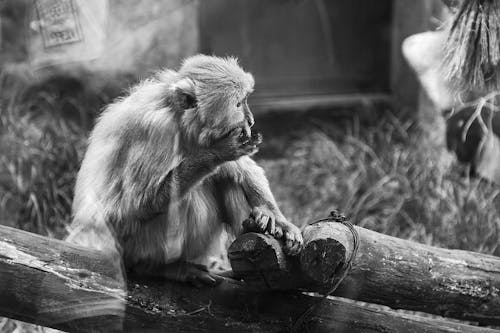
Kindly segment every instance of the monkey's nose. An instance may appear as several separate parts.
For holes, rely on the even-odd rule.
[[[253,127],[255,123],[254,118],[250,116],[251,117],[247,117],[247,120],[249,127]]]
[[[249,122],[247,122],[247,123],[243,128],[243,132],[246,138],[250,138],[251,134],[251,130],[250,128],[251,126]]]

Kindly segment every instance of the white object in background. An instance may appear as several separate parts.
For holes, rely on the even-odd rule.
[[[413,35],[405,39],[402,45],[402,52],[410,67],[414,70],[421,85],[436,108],[440,110],[445,110],[459,107],[463,104],[459,99],[453,90],[450,83],[445,79],[441,71],[441,65],[444,58],[444,46],[447,36],[447,30],[440,30],[421,33]],[[473,162],[475,164],[477,174],[486,179],[500,185],[500,138],[495,135],[490,128],[487,133],[483,133],[483,139],[480,144]],[[481,96],[481,92],[466,92],[467,101]]]
[[[405,58],[411,67],[415,72],[423,88],[437,109],[442,110],[449,109],[459,104],[459,100],[457,99],[452,91],[450,84],[446,81],[441,72],[441,66],[444,56],[444,46],[447,36],[447,30],[441,30],[439,31],[431,31],[417,34],[407,37],[402,44],[402,51]]]
[[[29,36],[28,51],[31,65],[34,69],[61,64],[87,61],[99,58],[105,49],[106,27],[108,12],[108,0],[35,0],[32,7],[29,25]]]
[[[480,145],[478,151],[476,158],[476,171],[481,177],[489,180],[495,183],[500,185],[500,139],[494,134],[492,129],[490,129],[486,135]]]

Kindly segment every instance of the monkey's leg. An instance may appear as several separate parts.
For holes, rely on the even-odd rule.
[[[163,277],[173,280],[190,283],[197,287],[200,287],[204,285],[209,286],[215,286],[222,282],[224,278],[213,273],[210,273],[205,266],[186,262],[179,262],[170,264],[163,267],[161,272]]]
[[[204,285],[209,286],[215,286],[222,282],[225,278],[224,276],[209,272],[205,266],[182,261],[154,266],[140,264],[134,267],[133,271],[140,275],[147,275],[147,276],[164,278],[175,281],[192,283],[195,287],[200,287]]]

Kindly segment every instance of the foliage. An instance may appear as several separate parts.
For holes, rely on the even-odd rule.
[[[268,159],[261,161],[266,169],[276,195],[285,213],[299,225],[327,215],[330,209],[337,208],[351,218],[352,223],[386,234],[444,247],[476,251],[500,255],[498,240],[500,236],[499,187],[482,180],[463,177],[462,168],[442,146],[430,145],[424,133],[418,130],[411,121],[402,121],[387,112],[376,124],[360,126],[356,121],[326,121],[313,118],[290,131],[295,133],[293,138],[279,139],[287,144],[278,148],[286,151],[281,159]]]
[[[440,246],[500,254],[498,243],[500,225],[498,187],[481,180],[461,177],[460,169],[442,147],[435,148],[426,144],[425,137],[409,120],[403,121],[388,112],[371,124],[361,124],[355,119],[322,119],[318,112],[317,116],[300,117],[284,122],[281,116],[275,116],[279,130],[274,127],[273,121],[256,118],[272,128],[263,128],[264,134],[273,133],[265,139],[263,149],[256,157],[266,170],[273,189],[284,211],[295,223],[304,224],[328,213],[331,208],[338,208],[351,218],[354,223],[384,233]],[[85,149],[87,130],[67,116],[68,110],[61,110],[68,98],[41,91],[33,98],[20,102],[18,94],[3,94],[0,114],[0,209],[3,213],[2,220],[22,229],[60,237],[70,220],[70,210],[75,176]],[[89,107],[78,100],[72,100],[73,107]],[[92,112],[76,109],[87,115]]]
[[[0,208],[2,223],[45,235],[60,237],[64,234],[64,227],[69,223],[74,180],[84,148],[86,132],[74,122],[68,120],[61,116],[66,110],[62,109],[69,100],[42,90],[35,96],[28,96],[23,93],[23,84],[11,78],[2,77],[0,113]]]
[[[266,137],[261,151],[256,157],[267,173],[273,190],[285,214],[298,224],[304,224],[327,215],[332,208],[337,208],[348,216],[355,224],[391,235],[449,248],[456,248],[500,255],[499,188],[482,180],[463,178],[458,167],[442,147],[430,146],[425,134],[416,129],[411,121],[402,120],[387,112],[375,122],[361,124],[356,117],[347,119],[323,117],[318,113],[311,116],[290,115],[262,116],[256,118]],[[0,220],[15,227],[60,238],[70,220],[71,203],[75,176],[84,153],[89,120],[98,108],[87,103],[88,95],[61,94],[58,90],[35,89],[26,94],[25,84],[0,78]],[[0,318],[0,331],[48,331],[39,327]],[[110,99],[106,96],[100,97],[101,104]]]

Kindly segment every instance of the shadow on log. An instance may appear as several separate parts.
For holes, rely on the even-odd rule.
[[[381,234],[359,227],[354,227],[359,236],[359,251],[354,259],[352,269],[336,291],[334,295],[367,302],[386,305],[393,308],[419,311],[472,321],[485,325],[500,325],[500,258],[466,251],[441,249]],[[284,255],[281,242],[268,235],[250,233],[240,236],[230,247],[229,256],[233,270],[255,289],[297,289],[324,292],[330,289],[338,280],[345,262],[352,256],[353,246],[353,236],[349,228],[341,223],[329,222],[322,222],[306,226],[303,231],[305,247],[298,257],[288,257]]]
[[[228,280],[215,288],[197,289],[184,284],[157,280],[143,280],[133,278],[124,286],[122,279],[115,280],[115,262],[97,252],[41,236],[6,227],[0,225],[0,315],[73,332],[105,331],[137,331],[152,330],[174,332],[287,332],[304,311],[317,303],[320,298],[296,292],[281,292],[275,291],[259,292],[246,288],[241,282]],[[499,332],[494,330],[439,319],[403,314],[381,307],[361,305],[354,302],[338,298],[326,300],[305,322],[304,330],[314,332],[365,332],[369,333],[406,332],[412,333],[439,332]]]

